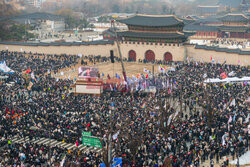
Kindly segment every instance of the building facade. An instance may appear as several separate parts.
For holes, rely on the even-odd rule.
[[[61,19],[56,19],[58,20],[42,20],[40,24],[40,27],[42,31],[57,32],[63,32],[65,29],[65,23],[63,19],[59,20]]]
[[[242,0],[242,1],[240,5],[240,10],[246,12],[250,12],[250,0]]]
[[[232,49],[212,48],[208,46],[200,47],[193,45],[181,45],[178,47],[174,46],[174,44],[170,44],[171,46],[160,45],[155,43],[153,45],[149,44],[150,45],[139,43],[140,44],[126,43],[125,42],[120,45],[123,58],[127,58],[131,52],[135,51],[136,55],[137,61],[144,59],[146,52],[152,51],[155,55],[155,60],[163,60],[165,54],[172,53],[174,61],[185,61],[186,59],[185,54],[191,60],[203,62],[211,62],[211,57],[217,62],[223,63],[226,59],[226,64],[242,65],[249,66],[250,58],[250,51],[241,51],[238,49]],[[28,53],[30,52],[34,53],[55,54],[63,54],[76,55],[81,54],[85,56],[92,55],[99,55],[105,57],[110,57],[110,50],[114,50],[114,56],[118,56],[118,52],[116,44],[112,42],[108,41],[104,41],[100,42],[94,41],[95,42],[71,43],[53,43],[49,44],[43,43],[29,43],[7,42],[0,42],[0,50],[4,50],[8,49],[10,51],[24,52]]]
[[[192,32],[194,35],[190,38],[205,39],[211,39],[224,38],[245,39],[250,39],[250,35],[249,18],[243,14],[229,14],[217,19],[221,22],[220,23],[212,24],[205,24],[200,22],[196,22],[185,26],[184,28],[184,32]],[[213,22],[212,19],[211,22]]]
[[[241,14],[228,14],[224,16],[219,19],[221,20],[223,25],[219,27],[219,37],[226,38],[242,38],[249,39],[250,37],[250,27],[248,26],[249,20],[245,15]]]
[[[250,51],[235,49],[222,48],[210,46],[190,45],[185,42],[187,39],[183,32],[184,22],[175,16],[158,16],[138,15],[125,19],[119,21],[128,25],[128,31],[118,32],[120,46],[122,57],[134,62],[152,62],[161,61],[162,63],[172,61],[186,61],[187,59],[196,61],[207,62],[211,62],[211,57],[217,62],[223,63],[225,60],[228,64],[245,65],[249,65],[250,59]],[[6,42],[0,42],[0,50],[4,50],[8,49],[10,51],[39,53],[50,54],[65,54],[76,55],[80,54],[85,55],[93,55],[106,57],[110,57],[110,50],[114,50],[114,56],[118,56],[118,47],[114,41],[108,40],[102,40],[102,41],[68,43],[28,43]],[[209,31],[211,36],[219,36],[219,31],[213,27],[210,27]],[[242,23],[238,23],[238,27],[243,27]],[[237,25],[229,23],[230,26],[237,26]],[[223,26],[227,26],[227,22],[226,20]]]
[[[153,62],[157,59],[166,62],[170,61],[177,60],[176,57],[173,57],[173,53],[180,51],[180,47],[187,39],[183,32],[184,21],[173,15],[159,15],[155,16],[149,15],[136,15],[129,18],[123,19],[118,21],[128,26],[128,31],[118,32],[119,39],[121,43],[123,55],[127,55],[129,61],[138,61],[138,54],[140,54],[140,60],[147,62]],[[155,51],[155,46],[165,47],[165,50],[168,46],[172,52],[166,50],[160,59],[160,57],[156,57]],[[128,47],[133,48],[126,52]]]
[[[29,0],[25,1],[26,4],[32,6],[36,8],[41,8],[42,6],[42,2],[44,1],[40,0]]]
[[[197,8],[196,14],[199,16],[205,16],[216,15],[216,14],[219,10],[220,6],[200,6],[200,4]]]

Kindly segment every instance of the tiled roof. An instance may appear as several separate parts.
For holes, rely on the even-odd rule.
[[[200,18],[195,21],[198,23],[220,23],[221,21],[215,16],[209,16],[205,18]]]
[[[151,38],[168,39],[176,38],[180,39],[184,39],[185,38],[184,34],[180,33],[159,33],[143,32],[139,32],[129,31],[125,31],[123,32],[118,32],[118,36],[123,37],[134,37]]]
[[[112,36],[115,36],[115,34],[114,28],[110,28],[102,32],[102,34],[108,34]],[[119,31],[119,29],[117,28],[115,28],[116,31]]]
[[[195,22],[195,20],[189,19],[183,19],[184,24],[186,25],[191,24]]]
[[[184,25],[183,21],[177,17],[173,15],[136,15],[129,18],[118,20],[120,22],[128,25],[141,26],[167,26],[180,25]]]
[[[36,20],[38,19],[45,20],[55,20],[62,19],[65,17],[61,16],[48,13],[40,13],[38,12],[36,13],[25,14],[21,15],[15,16],[9,19],[15,20],[22,19]]]
[[[248,22],[249,20],[245,15],[241,14],[228,14],[220,18],[219,19],[224,22]]]
[[[223,31],[234,32],[245,32],[250,31],[250,27],[244,26],[219,26],[219,30]]]
[[[204,31],[211,32],[217,32],[218,30],[218,26],[214,26],[200,25],[194,24],[190,24],[185,26],[184,27],[183,31],[188,32]]]
[[[217,12],[219,8],[219,6],[198,6],[197,8],[197,12],[200,13],[204,14],[207,13],[217,13]]]

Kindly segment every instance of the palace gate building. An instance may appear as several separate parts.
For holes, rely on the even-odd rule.
[[[135,61],[154,62],[155,60],[170,61],[183,61],[184,49],[183,44],[187,39],[183,32],[184,21],[173,15],[136,15],[129,18],[123,19],[118,21],[127,25],[128,27],[128,31],[118,32],[118,34],[121,44],[121,49],[123,57],[127,58],[131,61]]]
[[[183,61],[187,60],[187,56],[191,60],[205,62],[211,62],[211,57],[217,62],[221,63],[225,61],[229,64],[245,65],[249,65],[250,59],[250,50],[244,49],[239,49],[221,48],[217,46],[195,45],[185,41],[192,38],[186,36],[183,31],[184,27],[185,32],[201,40],[209,38],[225,38],[225,37],[249,39],[249,20],[247,21],[244,15],[228,14],[227,16],[220,18],[222,23],[221,25],[212,26],[208,25],[200,25],[192,24],[184,26],[184,21],[176,16],[172,15],[136,15],[118,21],[127,25],[129,30],[116,33],[118,34],[122,57],[134,62],[150,62],[159,61],[163,62],[174,61]],[[98,55],[106,57],[110,57],[110,50],[114,50],[114,55],[118,57],[118,50],[115,42],[111,40],[100,40],[102,41],[80,42],[52,43],[28,43],[0,41],[0,50],[7,50],[12,51],[51,54],[92,55]]]

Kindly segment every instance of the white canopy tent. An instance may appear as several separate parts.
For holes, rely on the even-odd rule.
[[[207,79],[203,82],[206,83],[213,83],[228,82],[245,82],[245,81],[249,82],[250,81],[250,77],[246,77],[240,78],[235,77],[231,78],[227,78],[223,79],[215,78]]]
[[[250,165],[250,157],[249,159],[250,155],[250,151],[247,152],[240,157],[239,158],[239,165]],[[232,161],[230,161],[230,164],[235,165],[236,165],[238,160],[236,159]]]
[[[4,72],[5,73],[14,73],[14,71],[7,66],[5,60],[4,62],[0,62],[0,71]]]

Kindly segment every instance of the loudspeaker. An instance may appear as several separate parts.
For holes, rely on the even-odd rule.
[[[110,50],[110,55],[111,63],[114,63],[114,55],[113,50]]]

